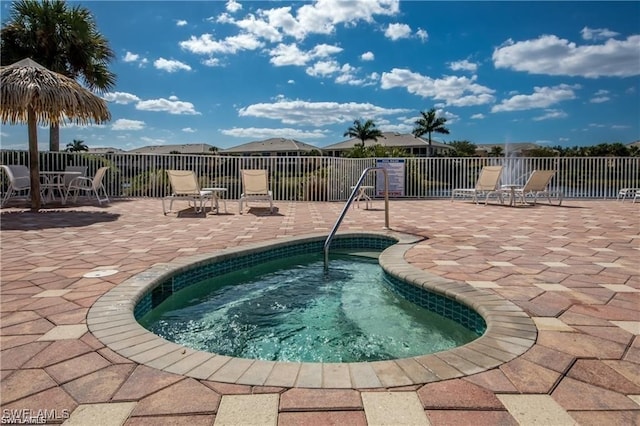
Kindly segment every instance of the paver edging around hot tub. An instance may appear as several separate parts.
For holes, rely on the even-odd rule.
[[[267,361],[229,357],[195,350],[168,341],[144,329],[135,319],[134,310],[141,298],[165,279],[181,271],[209,262],[212,258],[225,259],[324,238],[324,234],[313,234],[300,237],[290,237],[222,250],[215,253],[184,257],[165,264],[157,264],[127,280],[105,294],[90,308],[87,318],[88,329],[105,345],[122,356],[153,368],[200,379],[248,385],[320,388],[359,388],[394,387],[425,383],[479,373],[498,366],[523,354],[534,344],[537,334],[535,324],[518,306],[490,292],[431,274],[406,262],[403,254],[423,238],[391,231],[375,232],[346,232],[337,234],[338,238],[365,236],[390,237],[398,242],[380,253],[380,264],[386,273],[409,284],[450,298],[472,308],[482,316],[487,326],[486,332],[479,338],[465,345],[443,352],[396,360],[353,363],[302,363]]]

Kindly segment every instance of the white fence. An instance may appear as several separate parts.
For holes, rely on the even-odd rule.
[[[355,159],[328,157],[245,157],[177,154],[171,155],[119,153],[111,154],[98,154],[55,152],[41,152],[40,157],[40,170],[62,170],[67,166],[87,166],[90,176],[103,164],[111,167],[104,181],[110,197],[163,197],[170,191],[165,169],[186,169],[195,171],[203,187],[226,187],[228,199],[237,199],[241,192],[240,169],[249,168],[268,169],[275,200],[345,201],[364,168],[376,165],[376,158]],[[558,171],[551,184],[552,189],[561,190],[566,198],[615,198],[620,188],[640,187],[640,157],[564,157],[452,158],[404,158],[404,198],[449,198],[453,188],[472,188],[483,165],[504,165],[503,184],[523,184],[534,169],[550,169]],[[28,164],[28,151],[0,151],[0,164]],[[375,185],[376,175],[372,173],[367,178],[365,185]],[[2,175],[2,191],[7,187],[6,176]]]

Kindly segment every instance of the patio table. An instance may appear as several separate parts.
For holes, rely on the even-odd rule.
[[[359,187],[358,195],[357,196],[355,200],[357,204],[353,206],[359,208],[359,204],[360,200],[364,200],[366,204],[366,205],[365,209],[369,209],[369,202],[373,202],[370,196],[365,192],[368,190],[372,190],[376,188],[373,186],[368,186],[364,185]],[[351,190],[352,190],[356,187],[355,186],[351,186]]]
[[[82,173],[78,171],[42,171],[38,173],[43,179],[42,189],[46,191],[45,199],[53,201],[55,198],[55,189],[60,193],[61,203],[66,205],[66,195],[65,176],[77,177],[82,175]]]
[[[211,192],[213,195],[216,207],[216,213],[219,213],[219,209],[218,202],[220,200],[222,201],[224,205],[224,210],[226,214],[227,212],[227,208],[225,199],[221,197],[221,195],[227,192],[227,188],[217,187],[205,187],[207,188],[202,188],[203,191]]]

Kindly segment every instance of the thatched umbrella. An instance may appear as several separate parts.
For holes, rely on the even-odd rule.
[[[0,117],[2,122],[11,124],[28,123],[31,192],[31,210],[38,211],[41,204],[37,136],[37,124],[51,125],[67,119],[78,124],[99,123],[108,121],[111,117],[105,101],[82,86],[74,80],[63,75],[52,71],[27,58],[8,66],[0,68]]]

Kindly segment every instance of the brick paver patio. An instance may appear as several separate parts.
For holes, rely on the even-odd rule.
[[[268,215],[264,209],[253,209],[247,214],[237,215],[237,204],[229,202],[229,214],[198,216],[187,210],[164,217],[159,200],[115,200],[108,206],[59,206],[34,214],[14,202],[1,211],[0,390],[3,422],[41,415],[59,423],[69,416],[67,424],[198,424],[361,425],[372,424],[493,425],[537,424],[626,425],[640,423],[640,204],[612,201],[566,201],[562,207],[543,204],[516,208],[439,200],[391,201],[391,229],[427,238],[405,253],[407,262],[430,273],[483,289],[515,303],[532,317],[538,331],[536,343],[522,355],[488,371],[430,383],[390,388],[362,388],[318,389],[244,385],[196,379],[139,364],[114,352],[88,331],[86,317],[90,307],[110,289],[154,265],[186,257],[288,236],[330,231],[343,205],[339,203],[277,202],[278,214]],[[381,230],[385,222],[381,201],[375,201],[372,210],[350,209],[340,230]],[[454,369],[455,361],[443,356]]]

